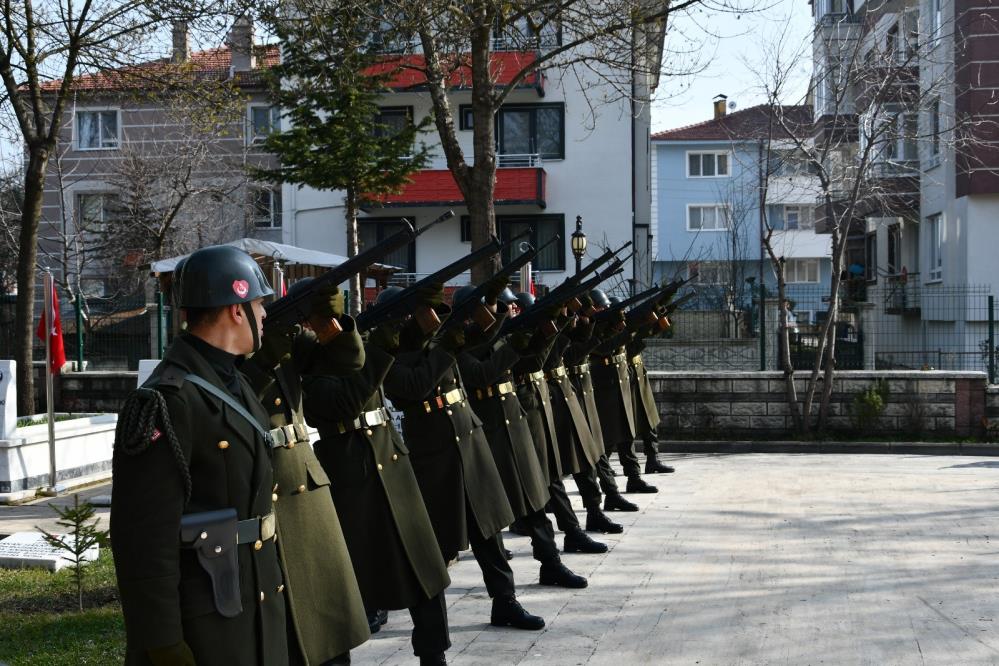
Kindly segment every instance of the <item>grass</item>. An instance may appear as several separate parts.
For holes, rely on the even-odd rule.
[[[47,424],[48,420],[47,416],[37,418],[23,417],[18,419],[16,425],[17,428],[27,427],[31,426]],[[93,414],[59,414],[54,417],[54,422],[62,422],[82,418],[87,418]]]
[[[82,613],[76,611],[75,590],[71,571],[67,569],[54,573],[39,569],[17,570],[0,569],[0,627],[0,660],[12,666],[58,666],[120,664],[124,661],[125,639],[124,626],[118,602],[113,564],[110,549],[102,549],[99,560],[87,566],[85,582],[84,605],[86,610]]]

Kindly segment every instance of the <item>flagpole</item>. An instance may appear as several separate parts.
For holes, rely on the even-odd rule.
[[[46,329],[45,333],[46,363],[45,367],[46,387],[47,417],[49,441],[50,471],[50,482],[47,494],[54,495],[58,493],[56,478],[56,469],[54,393],[53,375],[51,371],[52,354],[51,345],[52,331],[55,327],[53,299],[53,277],[50,271],[46,270],[44,276],[44,305]]]

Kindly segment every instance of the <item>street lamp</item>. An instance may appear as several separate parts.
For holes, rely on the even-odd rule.
[[[576,229],[571,236],[570,243],[572,252],[575,258],[576,266],[576,273],[580,273],[582,258],[586,255],[587,239],[585,234],[582,230],[582,221],[581,216],[577,215],[576,220]]]

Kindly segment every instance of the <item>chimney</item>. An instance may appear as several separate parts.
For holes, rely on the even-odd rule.
[[[184,63],[190,58],[190,50],[188,28],[187,22],[177,21],[172,24],[172,52],[171,61],[174,63]]]
[[[252,20],[246,16],[242,16],[235,21],[226,39],[226,43],[231,51],[231,72],[249,71],[255,67],[255,60],[253,50],[253,27]]]
[[[714,119],[718,119],[726,116],[727,110],[727,96],[723,94],[718,94],[713,99],[713,109]]]

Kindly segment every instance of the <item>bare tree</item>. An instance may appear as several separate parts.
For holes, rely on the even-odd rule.
[[[16,311],[16,349],[19,414],[33,413],[34,404],[31,362],[38,235],[46,170],[56,148],[66,112],[75,92],[74,82],[80,74],[113,70],[120,76],[121,68],[149,60],[157,54],[156,30],[173,20],[207,20],[225,11],[225,3],[178,0],[90,0],[78,3],[71,0],[58,0],[40,3],[29,0],[15,3],[3,2],[3,19],[0,23],[0,78],[3,82],[3,110],[25,147],[24,204],[20,228],[17,274],[18,296]]]

